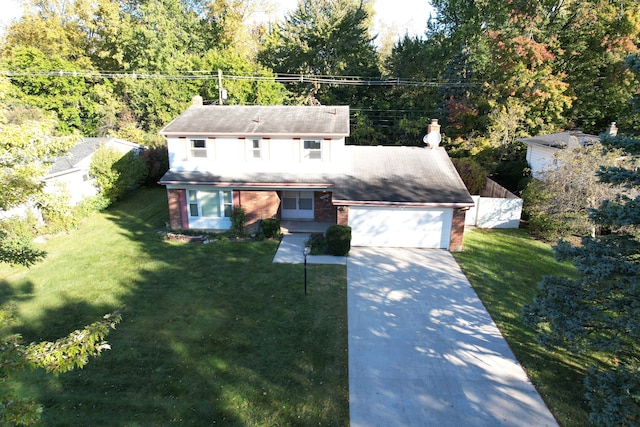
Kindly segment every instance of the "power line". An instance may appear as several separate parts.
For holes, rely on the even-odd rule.
[[[398,78],[375,78],[356,76],[335,76],[300,74],[276,74],[272,76],[266,76],[257,74],[249,75],[240,75],[223,73],[222,79],[226,80],[263,82],[290,83],[304,83],[357,86],[402,86],[425,87],[448,87],[478,85],[483,84],[478,82],[463,82],[459,80],[440,80],[436,79],[426,80],[417,80]],[[117,79],[146,80],[218,80],[218,70],[209,70],[187,71],[180,74],[162,73],[140,73],[132,72],[128,73],[107,71],[66,71],[62,70],[56,71],[20,71],[0,70],[0,75],[8,77],[63,77]]]

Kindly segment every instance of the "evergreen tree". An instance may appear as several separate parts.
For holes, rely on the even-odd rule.
[[[571,260],[577,268],[578,276],[574,279],[563,277],[545,277],[539,285],[539,291],[533,303],[523,308],[525,322],[535,328],[540,342],[547,347],[561,346],[579,354],[603,354],[606,359],[593,363],[585,380],[586,395],[591,407],[591,420],[598,426],[634,426],[640,424],[640,259],[640,196],[619,195],[614,199],[605,201],[590,215],[595,223],[610,230],[610,234],[583,238],[579,247],[561,241],[556,248],[556,257],[560,260]],[[618,167],[601,168],[599,175],[602,182],[626,186],[632,194],[640,188],[640,173],[636,167]],[[640,140],[616,137],[606,139],[603,144],[621,149],[636,160],[640,154]]]

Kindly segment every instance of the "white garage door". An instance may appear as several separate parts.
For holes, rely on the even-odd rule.
[[[352,229],[352,246],[412,247],[423,248],[449,248],[453,209],[449,208],[375,207],[363,207],[349,206],[348,222]]]

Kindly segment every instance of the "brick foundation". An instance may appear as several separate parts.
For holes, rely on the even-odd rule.
[[[170,228],[174,230],[181,229],[188,229],[188,219],[186,189],[168,189],[167,191],[170,223]]]
[[[248,227],[256,223],[261,219],[277,217],[280,205],[280,198],[276,191],[238,191],[237,203],[245,209],[245,225]]]
[[[459,252],[463,251],[464,232],[466,212],[466,209],[454,209],[453,213],[451,233],[449,250],[455,252]]]
[[[314,193],[314,221],[319,222],[327,222],[336,223],[337,219],[337,207],[332,204],[332,193],[324,191],[322,192],[318,191]]]

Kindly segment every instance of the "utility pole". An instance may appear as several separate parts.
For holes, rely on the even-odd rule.
[[[223,105],[223,96],[222,77],[222,73],[221,69],[218,69],[218,79],[219,99],[219,105]]]

